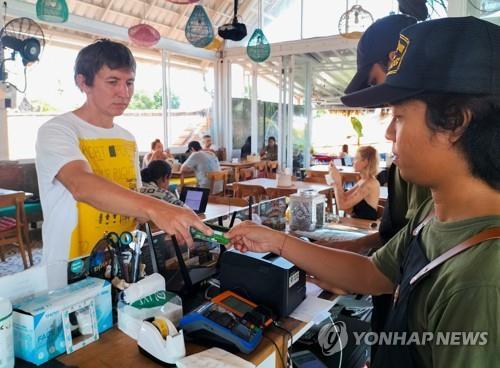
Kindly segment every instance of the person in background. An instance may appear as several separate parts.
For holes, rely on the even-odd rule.
[[[342,159],[343,158],[344,158],[349,155],[348,149],[349,149],[348,145],[347,144],[343,144],[342,146],[342,150],[339,154],[338,157]]]
[[[220,167],[219,162],[215,154],[210,151],[203,151],[199,141],[191,141],[188,145],[188,149],[185,153],[190,153],[186,161],[181,165],[181,172],[194,171],[197,181],[198,187],[210,188],[210,182],[206,174],[209,172],[220,171]],[[216,183],[215,192],[220,192],[222,189],[222,183]]]
[[[155,139],[151,144],[151,151],[147,154],[144,157],[142,163],[142,168],[146,168],[149,164],[151,162],[155,160],[166,160],[169,156],[164,152],[164,148],[162,143],[161,143],[160,139]]]
[[[178,206],[184,206],[184,204],[177,196],[169,190],[169,182],[172,170],[170,165],[165,160],[154,160],[145,168],[141,170],[142,187],[140,189],[140,193],[148,195],[152,197],[157,198]]]
[[[44,220],[42,232],[43,244],[43,263],[47,266],[48,286],[52,289],[64,286],[68,280],[68,274],[71,270],[71,260],[89,256],[94,246],[106,231],[120,232],[133,230],[139,222],[151,221],[167,233],[175,236],[183,243],[193,244],[189,228],[195,227],[207,234],[213,233],[193,211],[170,204],[137,192],[141,182],[139,167],[139,156],[134,136],[114,122],[115,117],[122,115],[133,97],[136,66],[135,60],[131,52],[125,45],[105,39],[101,39],[81,49],[77,56],[74,69],[75,84],[86,96],[85,103],[75,110],[55,117],[42,125],[38,130],[36,145],[36,167]]]
[[[345,192],[343,188],[341,174],[332,162],[330,162],[329,170],[329,174],[333,182],[336,205],[339,210],[350,210],[351,217],[373,220],[377,220],[377,210],[380,193],[380,185],[375,176],[378,172],[379,160],[377,150],[371,146],[362,146],[357,151],[354,160],[354,170],[360,173],[361,178],[352,188]]]
[[[270,136],[268,139],[268,144],[262,149],[260,153],[261,159],[273,161],[277,161],[278,159],[278,147],[276,143],[276,140],[274,136]]]
[[[202,149],[205,151],[210,151],[214,153],[218,150],[218,147],[213,144],[211,135],[207,134],[205,134],[202,138]]]
[[[246,160],[247,156],[250,155],[251,155],[251,136],[248,136],[244,144],[241,148],[241,159],[242,161]]]
[[[248,222],[233,227],[226,235],[238,251],[271,252],[283,256],[301,269],[334,287],[352,293],[377,295],[394,293],[394,299],[382,334],[374,335],[378,349],[369,367],[376,368],[416,367],[423,368],[467,367],[497,367],[500,360],[500,336],[499,332],[500,308],[500,149],[500,84],[498,80],[500,73],[500,27],[488,21],[472,17],[451,17],[422,22],[401,31],[396,54],[390,66],[384,83],[344,96],[341,102],[351,107],[391,106],[393,117],[386,131],[386,138],[391,141],[396,164],[405,180],[431,189],[432,196],[419,207],[415,215],[401,231],[371,257],[312,244],[279,232]]]

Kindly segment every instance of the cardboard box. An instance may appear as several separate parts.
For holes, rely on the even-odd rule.
[[[94,299],[98,330],[99,334],[112,327],[111,284],[104,280],[90,277],[78,282],[56,290],[20,299],[13,302],[14,345],[16,357],[39,365],[57,356],[66,352],[66,348],[62,322],[62,311],[77,303],[90,299]]]

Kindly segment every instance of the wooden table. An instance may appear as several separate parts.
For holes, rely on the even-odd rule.
[[[217,204],[208,202],[207,206],[204,214],[199,214],[199,217],[204,221],[209,220],[216,219],[220,217],[225,216],[237,211],[245,209],[247,207],[233,206],[235,205]]]
[[[299,190],[313,190],[326,195],[327,199],[327,209],[331,212],[333,208],[333,187],[325,184],[308,182],[298,181],[293,181],[292,186],[288,187],[278,187],[276,179],[256,178],[257,179],[246,180],[248,181],[239,182],[240,185],[256,185],[264,187],[265,189],[269,188],[273,188],[278,190],[283,189],[283,195],[289,195],[290,191],[294,190],[296,192]]]
[[[71,354],[60,356],[57,360],[67,365],[76,366],[80,368],[109,367],[160,367],[162,366],[139,353],[136,341],[120,331],[116,326],[100,335],[99,340],[86,346],[86,347]],[[250,354],[237,354],[242,358],[251,362],[260,368],[281,368],[285,365],[279,362],[279,354],[276,354],[276,347],[267,338],[263,338],[257,349]],[[296,341],[315,324],[312,322],[306,323],[290,318],[284,318],[282,326],[293,334],[293,341]],[[290,344],[288,333],[274,327],[269,327],[264,334],[275,343],[280,350],[282,357]],[[205,347],[190,343],[186,344],[187,355],[202,351],[207,348]]]
[[[261,161],[257,161],[251,162],[247,161],[237,162],[222,161],[218,164],[222,167],[228,168],[233,170],[234,176],[234,181],[237,182],[239,181],[239,170],[243,168],[246,168],[253,167],[258,163]]]

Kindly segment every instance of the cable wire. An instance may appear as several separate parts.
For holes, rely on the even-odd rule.
[[[269,337],[263,334],[262,336],[270,341],[274,346],[279,356],[281,363],[281,364],[283,368],[287,368],[284,361],[283,355],[282,355],[280,350],[275,342]]]

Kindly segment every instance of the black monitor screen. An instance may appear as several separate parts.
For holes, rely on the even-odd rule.
[[[210,190],[208,188],[190,187],[183,187],[180,198],[186,205],[192,209],[197,213],[204,213],[207,205]]]

